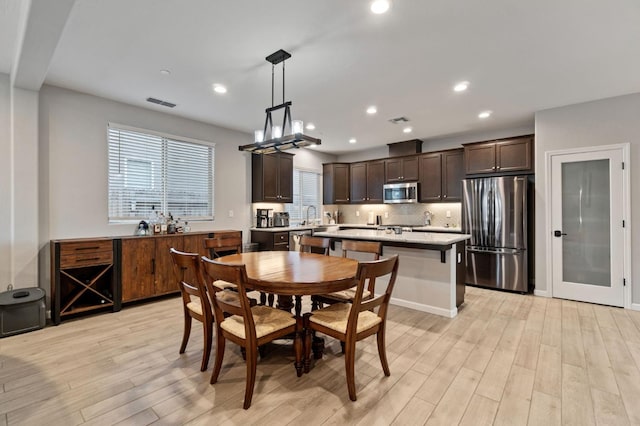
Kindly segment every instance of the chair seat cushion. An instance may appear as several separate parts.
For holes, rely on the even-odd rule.
[[[200,298],[196,296],[192,296],[191,302],[190,302],[186,305],[187,309],[201,316],[203,315],[202,304]]]
[[[212,284],[217,287],[224,290],[225,289],[237,289],[237,285],[230,282],[225,281],[221,280],[217,280]]]
[[[217,297],[228,303],[237,302],[239,305],[239,297],[238,293],[230,289],[228,290],[220,291],[216,293]],[[202,304],[200,298],[197,296],[191,296],[191,301],[186,305],[189,310],[201,316],[203,315]]]
[[[251,308],[251,310],[256,328],[256,336],[259,338],[274,332],[296,324],[296,320],[291,313],[278,309],[273,308],[266,306],[259,305]],[[234,315],[224,319],[220,325],[222,329],[240,338],[245,339],[244,319],[240,316]]]
[[[326,297],[343,301],[351,301],[355,298],[355,294],[358,287],[353,287],[349,289],[331,293],[323,296]],[[370,298],[371,294],[368,290],[364,289],[363,292],[363,300]]]
[[[337,303],[321,309],[313,311],[309,321],[342,333],[346,333],[348,319],[352,305],[349,303]],[[377,325],[382,321],[378,315],[370,311],[364,311],[359,313],[356,332],[359,333]]]

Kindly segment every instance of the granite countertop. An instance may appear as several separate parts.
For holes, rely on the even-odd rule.
[[[460,227],[430,226],[422,226],[414,225],[409,227],[414,231],[421,232],[438,232],[461,233],[462,231]],[[378,225],[356,224],[340,224],[336,226],[338,226],[341,228],[351,228],[368,229],[372,229],[376,230],[380,228],[392,227],[398,225],[392,225],[388,224]]]
[[[325,232],[317,232],[313,234],[316,236],[334,238],[338,239],[347,238],[377,241],[383,242],[410,243],[436,245],[450,245],[471,238],[466,234],[460,234],[433,232],[403,232],[402,234],[388,233],[384,230],[368,229],[349,229],[344,230]]]

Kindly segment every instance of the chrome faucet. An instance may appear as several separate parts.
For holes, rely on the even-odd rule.
[[[309,205],[307,208],[305,225],[310,225],[309,220],[310,209],[313,209],[314,214],[313,218],[315,222],[317,212],[316,209],[316,207],[312,205]]]

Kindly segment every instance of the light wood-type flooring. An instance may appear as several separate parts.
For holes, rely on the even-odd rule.
[[[348,400],[343,361],[338,342],[328,339],[325,355],[306,376],[296,378],[290,344],[285,341],[270,347],[266,358],[259,361],[253,404],[249,410],[242,410],[245,369],[237,347],[228,343],[219,384],[209,385],[212,361],[207,372],[198,371],[202,352],[201,328],[197,322],[186,353],[178,355],[182,329],[181,303],[178,297],[126,308],[120,312],[93,315],[29,333],[0,339],[0,425],[112,425],[180,424],[203,425],[221,424],[300,425],[330,424],[465,425],[502,424],[521,425],[611,425],[640,424],[640,312],[567,301],[499,292],[467,287],[466,303],[454,320],[392,306],[388,323],[387,344],[391,376],[385,377],[380,366],[374,337],[359,343],[356,364],[358,402]]]

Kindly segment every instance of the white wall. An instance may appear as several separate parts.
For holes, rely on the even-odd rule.
[[[536,290],[544,292],[549,291],[549,285],[546,281],[546,239],[550,232],[545,219],[547,204],[545,197],[545,155],[547,151],[614,144],[631,143],[631,218],[627,221],[632,225],[631,232],[631,242],[632,260],[640,250],[640,186],[637,182],[640,176],[636,170],[640,165],[640,93],[536,112],[535,123],[536,145],[536,257]],[[632,277],[626,277],[631,279],[632,291],[632,302],[640,303],[640,264],[632,261]]]
[[[4,224],[2,231],[0,231],[0,291],[6,290],[8,284],[11,283],[10,263],[11,249],[11,242],[9,225],[10,223],[10,209],[5,207],[11,206],[11,157],[8,153],[11,151],[10,130],[10,80],[8,75],[0,73],[0,150],[3,154],[0,157],[0,206],[4,206],[0,210],[0,224]]]
[[[40,260],[40,286],[48,290],[50,285],[48,244],[51,239],[106,236],[133,235],[135,224],[109,224],[107,206],[108,199],[107,162],[107,123],[112,122],[216,143],[215,152],[215,221],[192,222],[192,231],[220,229],[241,229],[246,242],[250,238],[248,230],[253,220],[251,209],[251,163],[250,154],[238,151],[238,146],[247,143],[251,135],[179,117],[162,112],[138,107],[61,88],[44,85],[40,92],[40,154],[39,158],[40,214],[39,220]],[[321,171],[323,162],[335,161],[335,157],[303,149],[296,152],[293,165]],[[229,210],[233,210],[233,217],[229,217]]]

